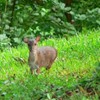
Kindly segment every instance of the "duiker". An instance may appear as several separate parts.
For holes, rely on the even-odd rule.
[[[48,46],[38,47],[37,44],[40,39],[40,36],[37,36],[36,39],[32,40],[33,39],[24,38],[24,42],[27,43],[29,50],[29,54],[28,63],[30,67],[31,74],[33,74],[35,68],[37,70],[35,71],[39,74],[40,73],[40,69],[41,67],[45,67],[46,69],[50,69],[52,64],[53,64],[53,63],[57,56],[57,50],[55,48]]]

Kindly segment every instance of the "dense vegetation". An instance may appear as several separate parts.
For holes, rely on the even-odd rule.
[[[66,37],[69,35],[67,34],[73,35],[75,34],[84,27],[89,28],[98,28],[100,25],[100,10],[99,6],[100,4],[99,0],[86,0],[88,1],[83,0],[79,1],[79,0],[39,0],[30,0],[30,2],[27,0],[0,0],[0,41],[2,41],[2,43],[0,43],[0,47],[10,45],[15,46],[21,43],[21,41],[24,36],[28,36],[30,37],[40,35],[43,37],[41,38],[54,37]]]
[[[65,99],[72,100],[100,100],[100,0],[0,0],[0,100],[40,100],[67,100]],[[30,74],[29,69],[27,62],[28,56],[28,51],[27,47],[23,42],[23,37],[28,37],[32,38],[39,35],[41,36],[40,46],[45,45],[52,46],[56,48],[58,52],[58,56],[56,60],[51,69],[47,71],[43,68],[40,75],[36,76]]]
[[[37,76],[35,75],[31,75],[30,72],[29,68],[27,64],[28,53],[28,49],[26,45],[17,47],[18,48],[13,48],[5,49],[4,52],[0,52],[0,99],[7,100],[11,99],[14,100],[21,100],[19,99],[28,100],[67,100],[65,99],[72,100],[99,100],[100,98],[100,47],[100,29],[99,31],[92,32],[94,31],[89,32],[89,34],[84,34],[84,31],[81,35],[69,38],[69,40],[64,39],[66,38],[59,39],[55,38],[56,39],[49,39],[44,41],[39,44],[40,46],[44,45],[48,45],[56,47],[58,51],[58,56],[55,62],[52,67],[49,71],[46,71],[43,67],[41,70],[41,74]]]

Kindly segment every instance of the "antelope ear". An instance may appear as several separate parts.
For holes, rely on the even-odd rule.
[[[29,41],[29,39],[28,38],[24,38],[23,42],[24,41],[26,43],[30,42]]]
[[[40,40],[40,36],[37,36],[35,40],[38,42]]]

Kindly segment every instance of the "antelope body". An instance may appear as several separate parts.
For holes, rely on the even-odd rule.
[[[57,56],[57,50],[55,48],[48,46],[39,47],[38,48],[37,43],[40,39],[39,35],[38,37],[35,38],[37,39],[31,40],[27,39],[29,38],[24,38],[24,42],[27,43],[29,49],[29,53],[28,64],[29,64],[31,73],[33,74],[34,69],[36,69],[36,72],[39,73],[40,73],[40,69],[41,67],[45,67],[46,69],[50,69],[52,64],[53,64],[53,63]]]

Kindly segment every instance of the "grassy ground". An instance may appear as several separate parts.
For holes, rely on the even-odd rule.
[[[28,49],[26,45],[20,46],[17,48],[6,49],[2,52],[0,52],[0,100],[67,100],[99,100],[100,98],[100,83],[99,78],[100,80],[99,71],[100,73],[100,68],[97,69],[97,65],[99,64],[100,60],[100,31],[92,31],[87,34],[84,34],[84,32],[80,35],[75,36],[73,37],[69,37],[67,41],[65,38],[57,39],[52,39],[46,40],[38,44],[41,46],[43,45],[47,45],[55,47],[58,51],[58,56],[55,62],[49,71],[46,71],[43,67],[41,70],[41,74],[37,76],[35,75],[31,75],[29,69],[27,62],[28,56]]]

